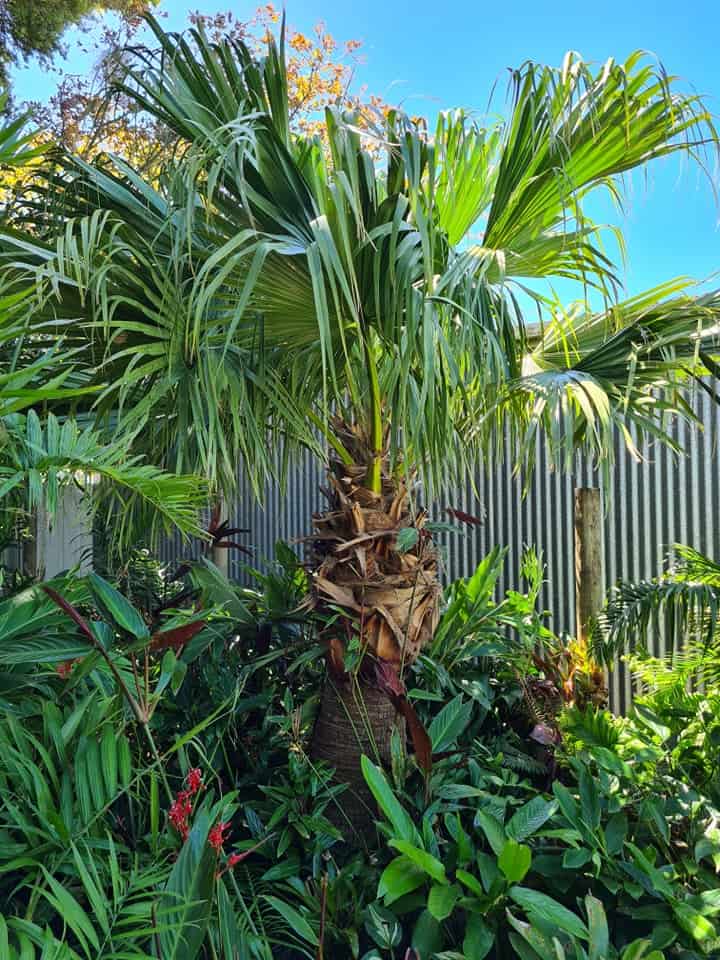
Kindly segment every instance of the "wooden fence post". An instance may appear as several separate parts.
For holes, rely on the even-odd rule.
[[[576,614],[576,638],[583,642],[588,642],[588,626],[591,618],[601,610],[604,594],[602,544],[602,518],[600,488],[588,487],[581,487],[575,489],[574,512]]]

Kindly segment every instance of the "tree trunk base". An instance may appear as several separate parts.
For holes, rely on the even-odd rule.
[[[336,681],[328,674],[324,687],[319,712],[313,733],[310,750],[313,760],[322,761],[335,770],[334,782],[348,784],[348,789],[338,796],[337,802],[329,804],[325,815],[341,831],[348,842],[371,844],[375,833],[374,822],[378,817],[376,804],[362,774],[360,759],[364,753],[374,762],[388,768],[391,761],[391,739],[393,731],[404,727],[404,722],[385,693],[363,681]]]

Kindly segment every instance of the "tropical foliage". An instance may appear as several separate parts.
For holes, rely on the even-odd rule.
[[[629,301],[615,302],[616,267],[602,250],[602,230],[583,210],[588,197],[601,188],[619,197],[619,175],[658,156],[713,148],[714,132],[705,105],[637,55],[597,71],[571,55],[559,71],[528,62],[512,75],[510,119],[485,129],[460,112],[441,115],[433,137],[398,112],[378,113],[371,131],[358,132],[359,117],[328,107],[323,140],[291,131],[284,52],[271,43],[263,60],[236,38],[214,44],[200,31],[188,42],[155,28],[158,53],[132,65],[122,90],[187,145],[159,183],[146,182],[121,160],[92,165],[64,155],[53,177],[28,202],[22,224],[32,224],[37,239],[5,234],[6,255],[16,268],[23,264],[43,292],[33,306],[37,323],[44,315],[84,350],[88,372],[104,385],[98,410],[121,409],[140,450],[159,466],[198,473],[229,493],[241,460],[255,481],[272,471],[269,436],[291,447],[309,442],[309,425],[318,428],[345,463],[348,455],[329,423],[331,412],[361,424],[373,457],[375,483],[386,442],[392,465],[402,456],[430,481],[462,469],[474,452],[492,445],[496,426],[508,416],[528,447],[541,427],[561,463],[580,442],[608,462],[613,429],[659,431],[669,408],[690,414],[673,385],[715,350],[716,295],[693,296],[687,281],[676,280]],[[595,287],[611,298],[608,309],[568,308],[540,299],[545,315],[540,338],[529,342],[515,293],[530,280],[575,279],[580,295]],[[387,162],[378,166],[368,148],[370,134],[388,149]]]
[[[216,503],[233,494],[242,465],[258,493],[268,478],[276,480],[276,446],[288,457],[306,447],[328,464],[329,509],[316,520],[313,540],[314,600],[320,606],[345,610],[328,635],[336,677],[326,691],[312,755],[329,760],[363,805],[369,800],[356,755],[336,750],[360,723],[387,761],[393,715],[376,675],[401,674],[433,637],[440,594],[436,551],[413,493],[418,475],[429,493],[461,474],[479,454],[491,455],[507,430],[520,463],[531,462],[541,433],[556,465],[569,466],[578,447],[592,453],[607,473],[618,429],[633,448],[632,431],[670,441],[668,415],[692,416],[679,387],[717,368],[718,294],[695,295],[684,279],[623,301],[605,231],[586,213],[587,200],[602,190],[619,201],[623,174],[678,151],[699,159],[718,143],[704,102],[640,55],[596,69],[570,53],[559,70],[528,62],[511,74],[509,118],[484,126],[460,111],[441,114],[434,132],[396,110],[347,110],[347,104],[327,105],[320,135],[293,125],[284,31],[259,54],[241,38],[169,35],[150,19],[157,48],[129,58],[120,92],[168,131],[178,146],[159,176],[145,177],[117,157],[89,163],[61,151],[20,206],[0,245],[6,268],[33,286],[32,328],[79,350],[86,385],[100,391],[89,405],[101,424],[161,469],[203,476]],[[557,278],[572,284],[580,303],[563,308],[549,295]],[[355,638],[370,657],[352,673],[342,663]],[[541,322],[538,336],[528,336],[522,303],[535,300]],[[124,504],[126,529],[147,523]],[[361,689],[364,708],[354,717],[352,684]]]
[[[711,742],[699,749],[695,730],[682,731],[664,699],[642,701],[627,720],[589,706],[557,704],[558,735],[550,745],[535,739],[523,657],[535,629],[537,641],[558,643],[534,608],[537,566],[527,561],[528,592],[495,598],[499,556],[489,556],[473,579],[450,585],[442,623],[443,651],[416,661],[409,695],[429,733],[435,760],[430,775],[396,737],[390,772],[365,756],[362,768],[378,805],[378,833],[371,856],[348,847],[326,815],[344,796],[306,753],[321,681],[315,651],[320,625],[298,614],[308,581],[292,552],[280,546],[276,565],[250,589],[230,585],[206,560],[192,566],[183,584],[156,567],[156,589],[136,608],[97,575],[33,588],[0,605],[1,652],[0,885],[3,905],[0,933],[8,957],[260,957],[521,957],[700,957],[712,955],[718,943],[720,845],[715,800],[719,787]],[[471,595],[467,630],[458,632],[459,597]],[[705,779],[697,777],[699,757],[705,756]]]
[[[20,119],[0,129],[0,164],[33,166],[33,177],[5,215],[0,236],[0,499],[11,517],[57,505],[60,487],[87,477],[106,518],[104,571],[40,584],[8,579],[0,611],[0,954],[10,960],[392,958],[693,960],[720,952],[717,612],[717,567],[686,549],[681,567],[656,584],[620,587],[598,628],[594,649],[552,631],[537,606],[544,568],[531,550],[523,558],[524,591],[497,596],[505,553],[494,548],[471,577],[441,588],[438,531],[415,497],[418,477],[429,494],[510,435],[519,463],[531,463],[539,434],[559,467],[584,448],[609,470],[614,432],[672,442],[668,417],[693,416],[682,389],[717,370],[719,297],[679,280],[622,300],[611,243],[622,239],[590,219],[587,200],[601,190],[620,200],[622,176],[661,156],[716,150],[716,134],[704,103],[640,55],[596,69],[570,54],[558,70],[528,62],[512,73],[508,119],[484,126],[459,111],[440,115],[435,131],[393,109],[359,110],[330,84],[313,102],[325,115],[298,119],[300,35],[268,39],[260,52],[222,24],[203,22],[189,38],[167,35],[150,20],[157,48],[130,55],[120,91],[165,137],[156,168],[139,171],[125,158],[36,150]],[[252,588],[232,583],[204,556],[165,568],[153,561],[144,542],[172,524],[227,548],[236,533],[220,515],[243,467],[258,490],[274,474],[278,444],[288,458],[307,447],[327,464],[330,509],[317,516],[307,563],[281,543],[270,571],[244,570]],[[628,718],[609,714],[601,666],[622,644],[632,648],[643,692]],[[643,636],[661,614],[687,645],[683,657],[659,663],[643,657]],[[573,285],[579,302],[562,307],[550,293],[557,278]],[[213,500],[209,529],[202,535],[196,511]],[[529,302],[541,323],[525,322]]]

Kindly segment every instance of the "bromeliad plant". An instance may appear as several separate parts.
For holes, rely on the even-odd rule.
[[[261,61],[242,43],[167,35],[151,20],[159,50],[131,60],[123,91],[178,138],[177,160],[152,184],[120,161],[91,165],[65,155],[23,211],[34,232],[3,236],[4,261],[38,284],[32,315],[38,330],[49,320],[83,349],[105,385],[96,409],[117,421],[154,463],[207,476],[213,494],[233,491],[239,457],[258,488],[273,471],[274,446],[306,447],[328,463],[328,510],[316,518],[312,552],[314,597],[334,621],[326,633],[331,667],[312,749],[350,783],[348,814],[360,833],[368,824],[369,797],[358,764],[363,750],[387,761],[396,710],[377,680],[397,698],[401,675],[433,637],[439,610],[438,556],[413,490],[418,475],[431,490],[459,475],[478,454],[491,454],[503,429],[510,429],[521,458],[530,458],[541,430],[557,463],[567,465],[580,445],[609,469],[613,431],[634,427],[669,440],[663,421],[672,412],[689,413],[679,391],[684,377],[713,369],[720,301],[716,293],[698,296],[680,279],[628,300],[618,300],[615,267],[603,246],[603,231],[584,210],[588,197],[603,189],[620,198],[620,177],[658,157],[715,148],[716,134],[702,101],[635,54],[623,65],[611,60],[597,70],[570,53],[559,70],[529,62],[512,72],[507,120],[483,126],[461,112],[442,113],[433,133],[394,110],[357,129],[357,117],[329,108],[322,139],[291,133],[283,46],[271,43]],[[560,277],[574,283],[582,303],[566,309],[534,291]],[[535,298],[542,321],[539,336],[528,334],[517,292]],[[352,671],[344,669],[344,647],[354,645],[364,653]]]

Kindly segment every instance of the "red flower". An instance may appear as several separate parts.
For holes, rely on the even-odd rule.
[[[202,787],[202,771],[198,768],[191,768],[188,773],[186,780],[188,788],[188,792],[192,795],[196,794]]]
[[[240,862],[246,857],[240,854],[232,853],[228,859],[227,864],[228,869],[232,868]]]
[[[218,822],[210,831],[208,835],[208,842],[216,851],[220,851],[224,842],[225,838],[224,834],[229,830],[231,825],[230,822]]]
[[[171,823],[184,839],[188,839],[189,831],[188,818],[192,811],[192,802],[190,798],[191,795],[189,791],[181,791],[170,808],[168,817]]]
[[[202,771],[198,768],[191,768],[186,776],[187,789],[180,791],[170,808],[168,816],[170,822],[185,841],[188,837],[190,830],[188,819],[193,812],[193,797],[202,787]]]

